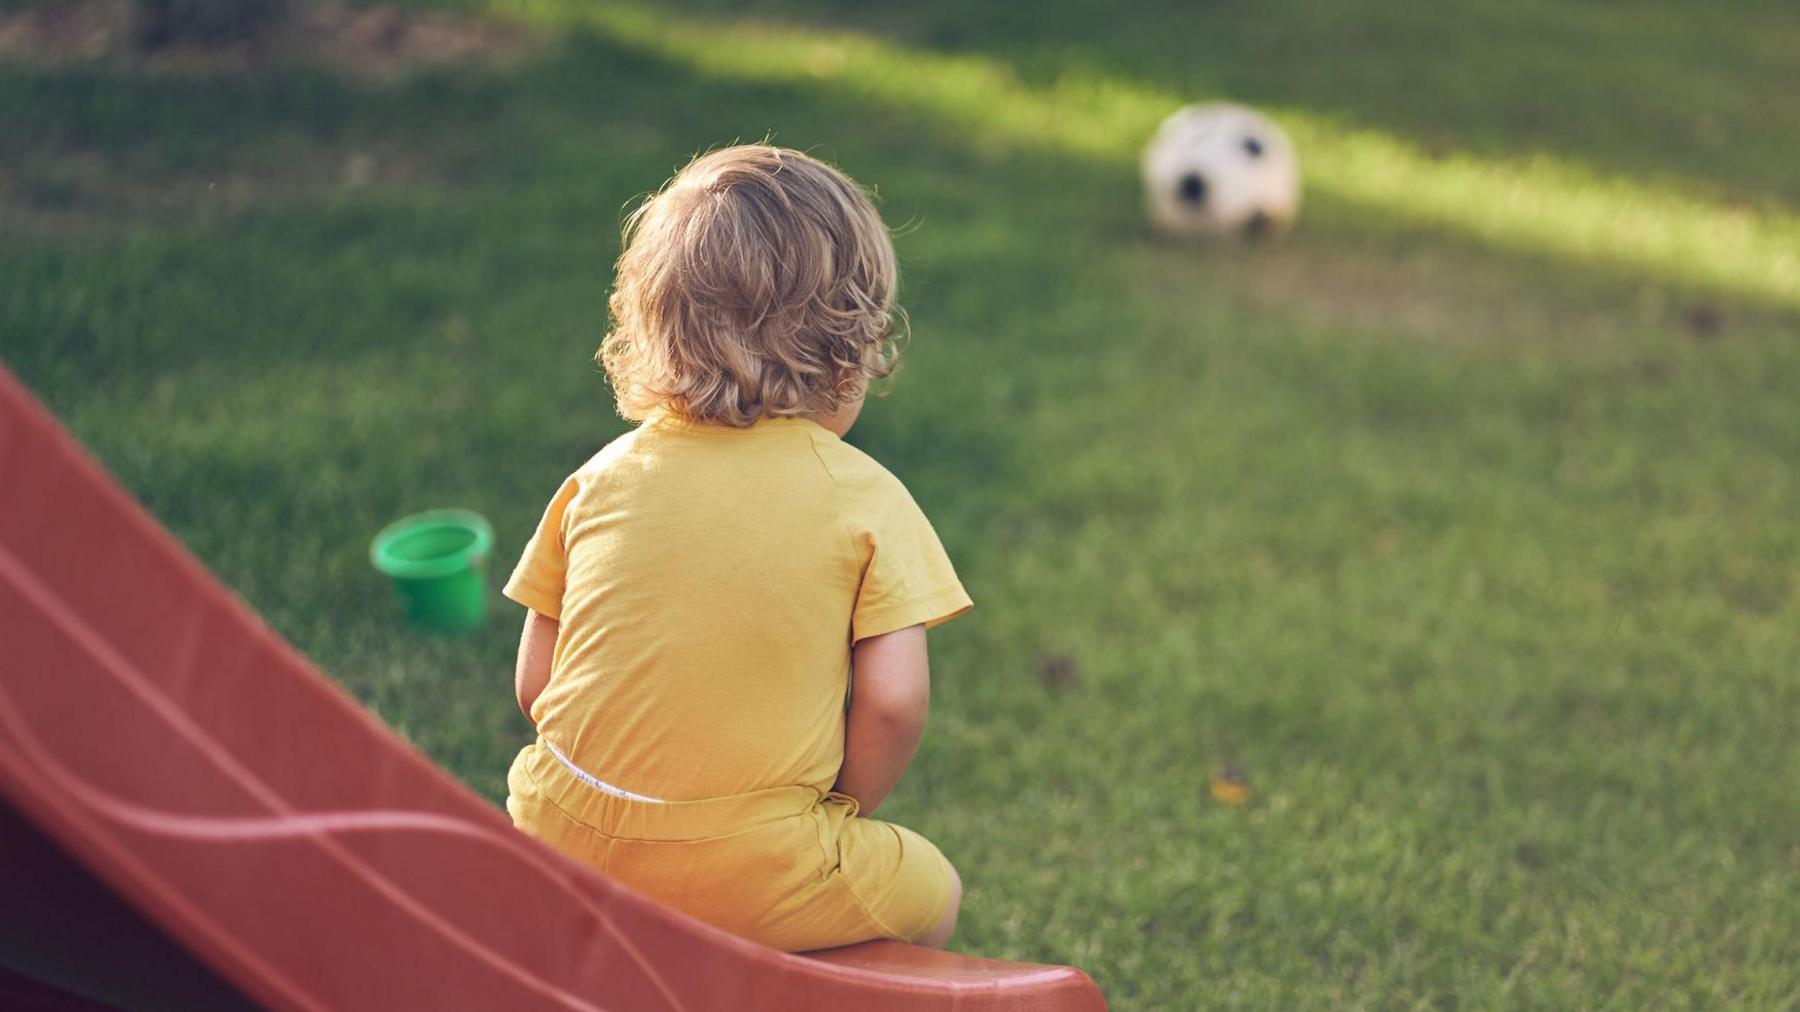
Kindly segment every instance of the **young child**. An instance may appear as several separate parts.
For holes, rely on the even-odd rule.
[[[836,170],[794,150],[747,144],[694,159],[629,219],[611,301],[612,327],[599,352],[623,416],[642,424],[600,451],[561,485],[504,592],[529,609],[518,655],[517,695],[540,735],[511,765],[508,806],[515,825],[638,891],[743,937],[795,952],[887,937],[942,947],[954,930],[962,883],[935,845],[908,829],[870,818],[910,764],[925,723],[929,684],[925,630],[972,606],[931,526],[896,477],[841,438],[857,418],[870,384],[895,367],[896,261],[888,233],[862,190]]]

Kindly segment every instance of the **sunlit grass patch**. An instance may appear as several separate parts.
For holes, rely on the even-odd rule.
[[[1401,223],[1440,227],[1505,248],[1682,284],[1695,285],[1788,307],[1800,306],[1800,216],[1730,207],[1671,189],[1593,172],[1546,155],[1511,161],[1429,152],[1398,137],[1346,126],[1300,107],[1269,110],[1296,137],[1308,189]],[[1000,60],[976,55],[938,53],[858,33],[750,20],[712,21],[668,15],[630,4],[595,7],[558,0],[502,0],[495,9],[543,24],[597,30],[722,78],[815,85],[856,100],[895,106],[929,116],[976,149],[1047,150],[1116,165],[1124,174],[1160,118],[1184,102],[1209,96],[1178,95],[1088,71],[1067,74],[1044,86],[1029,85]]]

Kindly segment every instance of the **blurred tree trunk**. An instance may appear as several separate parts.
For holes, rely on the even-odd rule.
[[[152,50],[176,44],[219,45],[258,39],[286,20],[291,8],[291,0],[136,0],[135,34],[141,49]]]

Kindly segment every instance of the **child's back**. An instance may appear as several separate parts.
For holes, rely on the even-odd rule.
[[[531,545],[508,592],[518,601],[562,623],[555,677],[531,709],[539,731],[582,769],[627,791],[666,799],[712,798],[779,786],[832,787],[842,760],[850,642],[946,616],[967,603],[925,520],[897,480],[867,456],[808,419],[767,419],[747,429],[693,424],[661,414],[606,448],[564,483],[544,527],[561,545]]]
[[[850,382],[806,361],[804,326],[758,335],[756,321],[771,316],[743,293],[711,283],[715,304],[751,314],[737,323],[753,358],[800,359],[796,373],[810,370],[835,384],[805,412],[805,383],[795,403],[755,404],[744,388],[756,385],[728,361],[743,348],[706,349],[728,360],[719,372],[740,381],[721,411],[695,410],[695,386],[649,394],[658,385],[701,376],[700,393],[716,389],[676,333],[660,359],[652,328],[641,321],[646,287],[681,274],[681,250],[641,250],[645,228],[680,233],[670,243],[704,244],[706,224],[722,229],[716,210],[698,225],[692,195],[680,188],[693,175],[702,201],[732,199],[721,177],[748,162],[749,182],[816,216],[844,199],[832,186],[862,198],[835,172],[791,152],[745,147],[716,153],[686,170],[657,201],[622,263],[616,327],[604,351],[621,407],[644,424],[608,446],[570,477],[552,501],[506,592],[533,612],[521,653],[521,694],[541,739],[521,753],[509,777],[511,811],[518,826],[644,892],[730,930],[785,949],[818,948],[882,936],[939,941],[961,889],[953,869],[927,840],[898,826],[856,816],[856,800],[832,787],[883,796],[910,757],[918,732],[887,741],[891,719],[859,713],[898,696],[883,686],[924,683],[923,632],[970,605],[933,531],[899,481],[837,434],[852,421],[868,377],[892,367],[888,332],[855,320],[874,357],[851,359],[824,339]],[[808,275],[805,254],[773,247],[805,240],[768,215],[772,239],[724,270],[739,288],[767,282],[770,299],[802,303],[810,284],[829,307],[835,291],[855,287],[856,264],[827,257],[818,277],[781,278],[783,270]],[[872,702],[848,710],[854,762],[846,762],[846,700],[854,651]],[[687,289],[660,292],[691,317],[707,280],[686,272]],[[837,296],[844,317],[878,312],[885,322],[888,298]],[[868,245],[867,228],[852,213],[838,247]],[[891,250],[878,286],[891,293]],[[533,622],[554,649],[533,648]],[[917,635],[917,665],[907,663],[909,639]]]

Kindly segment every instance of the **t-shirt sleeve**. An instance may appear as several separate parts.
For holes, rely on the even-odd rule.
[[[904,487],[890,475],[882,473],[879,480],[865,484],[852,521],[852,537],[863,553],[863,569],[852,617],[852,641],[858,641],[919,624],[932,627],[968,611],[973,605],[933,527]]]
[[[503,590],[505,596],[530,609],[552,619],[560,620],[567,563],[564,522],[566,509],[579,487],[577,477],[571,476],[563,484],[547,507],[538,527],[529,541]]]

